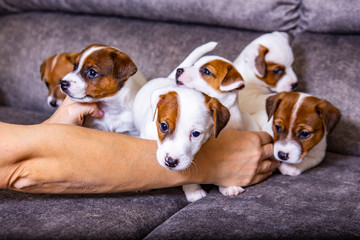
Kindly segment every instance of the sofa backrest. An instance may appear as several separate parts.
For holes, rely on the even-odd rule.
[[[0,0],[0,13],[11,13],[30,11],[61,11],[66,12],[117,16],[176,22],[196,23],[238,28],[241,29],[261,31],[290,31],[295,33],[303,31],[326,32],[360,32],[360,1],[356,0],[270,0],[194,0],[183,0],[179,1],[159,0],[76,0],[69,1],[61,0]]]

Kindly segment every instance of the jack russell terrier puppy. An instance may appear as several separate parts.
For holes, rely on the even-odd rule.
[[[248,45],[243,50],[233,63],[234,66],[238,69],[246,83],[246,87],[238,93],[239,97],[239,105],[241,110],[249,113],[255,120],[258,124],[261,130],[266,123],[260,121],[266,118],[265,103],[267,98],[273,93],[285,91],[292,91],[297,87],[298,83],[297,77],[294,72],[292,66],[294,59],[292,51],[287,34],[282,32],[272,32],[261,36],[254,40]]]
[[[174,171],[184,170],[190,166],[194,157],[202,145],[212,136],[216,137],[225,126],[229,120],[230,114],[227,108],[220,103],[216,98],[212,98],[200,92],[193,89],[175,87],[168,78],[158,78],[150,81],[142,87],[135,98],[133,112],[135,125],[139,131],[141,138],[157,140],[158,148],[156,153],[159,164],[164,167]],[[182,186],[188,202],[192,202],[206,196],[206,192],[197,184],[191,184]]]
[[[138,91],[146,82],[144,76],[138,71],[136,66],[128,55],[115,48],[109,46],[97,44],[92,44],[83,50],[76,59],[73,71],[66,75],[60,82],[61,90],[73,100],[79,102],[96,102],[100,108],[104,111],[104,116],[100,119],[96,119],[88,117],[85,120],[84,126],[112,132],[123,133],[131,135],[138,135],[133,122],[132,113],[132,108],[135,96]]]
[[[74,66],[75,60],[79,53],[70,53],[66,52],[64,53],[60,53],[50,57],[45,60],[41,65],[40,70],[41,80],[45,82],[45,84],[48,89],[48,95],[47,102],[49,106],[54,107],[58,107],[62,103],[66,96],[65,94],[61,92],[60,87],[60,82],[64,76],[72,71]]]
[[[182,86],[193,88],[219,100],[222,104],[228,108],[231,114],[231,117],[226,127],[227,128],[242,130],[257,131],[260,129],[249,114],[240,110],[238,104],[238,92],[246,86],[241,75],[233,65],[226,59],[216,56],[204,56],[195,62],[192,66],[183,68],[178,68],[176,74],[176,84],[181,87]]]
[[[274,137],[274,156],[277,160],[282,162],[279,168],[280,172],[285,175],[296,176],[300,174],[306,170],[316,166],[322,161],[325,155],[327,142],[326,141],[326,135],[330,134],[340,120],[341,116],[340,111],[329,102],[325,100],[304,93],[292,92],[283,92],[269,97],[266,102],[266,109],[268,117],[269,133]]]

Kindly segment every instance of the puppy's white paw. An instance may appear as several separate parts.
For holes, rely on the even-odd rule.
[[[219,187],[219,191],[225,196],[233,196],[243,193],[245,191],[242,187],[236,186],[231,186],[229,187]]]
[[[202,198],[207,196],[206,190],[205,192],[203,189],[198,189],[200,190],[191,191],[191,192],[189,191],[185,193],[186,197],[189,202],[194,202]]]
[[[301,170],[296,167],[296,166],[284,163],[282,163],[279,168],[279,170],[283,175],[296,176],[300,175],[302,172]]]

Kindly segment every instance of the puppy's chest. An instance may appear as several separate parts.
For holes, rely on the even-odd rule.
[[[87,117],[85,121],[84,126],[97,129],[111,132],[122,133],[130,135],[137,136],[138,134],[133,123],[133,120],[131,111],[127,109],[123,109],[122,111],[108,111],[104,108],[104,115],[102,118],[98,119]]]

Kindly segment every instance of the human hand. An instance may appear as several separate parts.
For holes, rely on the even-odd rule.
[[[193,177],[203,183],[209,183],[224,187],[233,186],[247,186],[255,184],[264,180],[269,177],[276,168],[281,164],[272,158],[273,150],[272,137],[264,132],[244,132],[233,130],[223,130],[218,137],[209,139],[202,147],[196,156],[194,163],[190,170]]]
[[[72,100],[67,96],[64,101],[50,118],[43,122],[46,123],[56,123],[74,125],[79,125],[79,126],[83,125],[85,117],[89,115],[94,118],[101,118],[105,113],[97,107],[96,103],[79,103]]]

